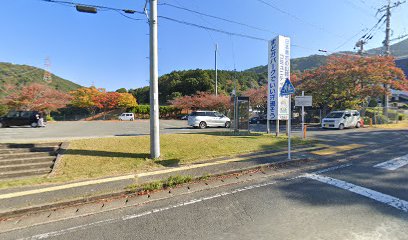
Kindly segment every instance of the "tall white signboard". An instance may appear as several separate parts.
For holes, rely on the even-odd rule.
[[[282,87],[287,79],[290,79],[290,38],[278,35],[274,40],[269,41],[268,56],[268,82],[267,105],[267,120],[289,120],[289,96],[283,96],[280,94]]]

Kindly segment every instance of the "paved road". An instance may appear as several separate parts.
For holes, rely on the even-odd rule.
[[[360,156],[355,152],[356,159],[333,169],[323,169],[319,172],[305,172],[289,175],[264,177],[233,185],[229,185],[157,201],[137,207],[129,207],[98,214],[36,226],[0,235],[2,239],[26,238],[31,239],[42,239],[46,238],[57,239],[320,239],[341,240],[345,239],[366,240],[408,240],[408,163],[408,137],[407,131],[383,132],[372,132],[371,139],[365,139],[364,134],[351,134],[351,138],[379,143],[388,143],[389,147],[373,149]],[[398,157],[402,157],[387,164],[373,166]],[[346,156],[335,156],[341,160]]]
[[[112,137],[110,136],[130,136],[145,135],[149,134],[149,120],[138,120],[131,122],[107,121],[87,121],[61,122],[49,123],[46,128],[17,127],[5,128],[0,128],[0,142],[27,142],[49,140],[56,140],[54,141],[67,140],[81,138]],[[186,121],[178,120],[160,120],[160,130],[162,134],[173,133],[186,133],[212,131],[231,131],[231,129],[219,128],[195,129],[188,126]],[[262,124],[251,124],[251,131],[264,132],[266,131],[266,125]],[[323,134],[336,134],[343,131],[327,130]],[[295,126],[293,130],[295,134],[300,135],[299,126]],[[362,129],[349,129],[344,131],[351,132],[359,131]],[[315,134],[316,129],[310,129],[310,133],[311,135]],[[285,132],[284,125],[281,131]],[[316,134],[320,134],[318,130]]]

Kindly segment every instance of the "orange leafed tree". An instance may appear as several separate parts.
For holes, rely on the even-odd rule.
[[[229,96],[219,94],[221,95],[216,96],[213,94],[205,92],[198,92],[197,94],[190,96],[186,96],[180,97],[170,101],[173,107],[180,109],[195,110],[199,109],[206,110],[217,110],[222,112],[226,112],[229,108],[231,100]]]
[[[131,93],[108,92],[102,88],[88,87],[90,88],[81,88],[71,92],[72,98],[72,105],[77,107],[84,108],[88,109],[94,115],[98,109],[104,111],[120,108],[127,108],[134,107],[137,105],[135,97]]]
[[[3,99],[3,103],[8,106],[12,109],[23,110],[37,110],[49,112],[65,107],[71,100],[71,95],[61,92],[50,87],[49,86],[37,83],[33,83],[28,85],[23,86],[20,88],[13,86],[8,86],[7,91],[8,95]]]
[[[408,89],[408,81],[402,70],[395,66],[394,58],[381,56],[364,57],[352,55],[338,55],[329,57],[327,64],[316,69],[306,71],[301,74],[300,79],[296,85],[298,91],[304,90],[307,95],[313,95],[313,105],[324,110],[354,108],[360,108],[367,105],[370,98],[375,98],[383,96],[385,94],[390,94],[384,86],[389,85],[391,88],[404,90]]]

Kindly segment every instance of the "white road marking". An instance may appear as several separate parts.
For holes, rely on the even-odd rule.
[[[235,190],[228,192],[224,192],[209,196],[196,199],[192,199],[192,200],[173,205],[167,206],[168,207],[159,208],[144,212],[136,214],[128,215],[118,218],[113,218],[77,226],[57,231],[50,232],[36,235],[26,238],[21,238],[25,240],[28,239],[34,240],[39,239],[44,239],[58,236],[72,232],[88,229],[88,228],[99,225],[119,222],[121,221],[125,221],[138,218],[157,213],[193,204],[206,201],[217,198],[253,189],[267,186],[272,185],[278,183],[275,181],[270,182],[248,186],[243,188],[239,188]],[[291,180],[296,178],[285,179],[287,180]]]
[[[398,157],[393,159],[376,165],[374,165],[374,167],[381,168],[389,170],[395,170],[408,164],[408,154],[400,157]]]
[[[279,183],[276,181],[269,182],[247,186],[242,188],[239,188],[229,192],[224,192],[209,196],[195,199],[177,204],[155,209],[148,211],[136,214],[128,215],[118,218],[113,218],[86,224],[81,225],[57,231],[50,232],[36,235],[26,238],[21,238],[21,240],[29,240],[44,239],[54,237],[81,230],[84,230],[89,228],[95,226],[129,220],[138,218],[157,213],[189,205],[197,203],[202,202],[221,197],[230,195],[241,192],[272,185]],[[289,181],[301,178],[305,175],[299,175],[294,177],[285,179],[285,181]],[[333,167],[322,170],[326,172],[340,168],[346,165],[341,165],[336,168]],[[157,200],[162,200],[161,198]]]
[[[339,165],[332,167],[328,168],[314,172],[314,174],[319,174],[335,170],[348,167],[352,166],[352,164],[350,163],[348,164]]]
[[[306,174],[305,177],[324,183],[355,193],[377,201],[388,205],[408,213],[408,202],[392,196],[388,195],[366,188],[359,186],[340,180],[329,177],[319,175],[315,174]]]

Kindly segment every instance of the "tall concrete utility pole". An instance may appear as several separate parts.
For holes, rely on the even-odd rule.
[[[217,63],[217,58],[218,48],[218,44],[215,44],[215,95],[218,96],[218,78]]]
[[[388,4],[379,9],[378,12],[383,12],[385,11],[386,20],[386,24],[385,39],[383,43],[384,45],[384,55],[387,56],[391,55],[390,43],[391,39],[390,40],[391,34],[391,9],[399,6],[404,3],[406,3],[406,1],[401,2],[401,1],[396,2],[392,4],[391,5],[391,0],[388,0]],[[384,95],[384,109],[383,113],[387,116],[388,114],[389,102],[388,95]],[[389,85],[385,85],[386,90],[388,91],[390,87]]]
[[[388,4],[386,10],[386,30],[385,32],[386,34],[384,42],[384,54],[385,56],[389,56],[391,54],[390,47],[390,37],[391,29],[390,25],[391,15],[391,0],[388,0]]]
[[[157,34],[158,30],[157,17],[157,0],[150,0],[150,14],[149,18],[150,32],[150,157],[153,159],[160,157],[160,143],[159,120],[159,105],[158,82],[158,39]]]
[[[384,54],[385,56],[389,56],[391,54],[390,47],[390,36],[391,30],[390,26],[391,14],[391,0],[388,0],[388,4],[386,10],[386,30],[385,32],[386,34],[384,42]],[[385,116],[388,116],[389,101],[388,96],[386,93],[384,96],[384,108],[383,112]],[[386,83],[384,86],[388,93],[389,87]]]

